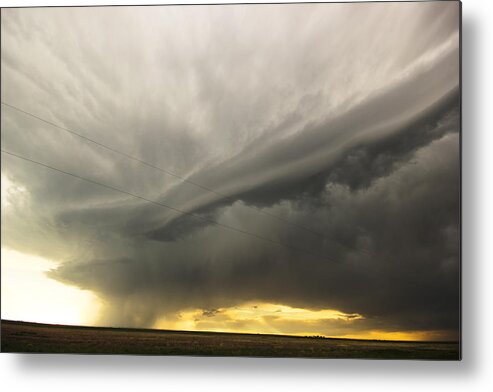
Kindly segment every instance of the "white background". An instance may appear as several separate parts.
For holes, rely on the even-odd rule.
[[[493,167],[492,86],[493,64],[493,0],[463,0],[463,158],[463,360],[458,362],[339,360],[225,358],[164,357],[68,355],[36,355],[0,354],[0,383],[4,391],[113,391],[143,391],[164,390],[179,391],[196,390],[227,391],[275,390],[296,391],[302,390],[373,391],[484,391],[493,389],[493,326],[492,264],[490,248],[493,238],[489,231],[493,217],[492,211],[493,187],[491,183]],[[140,1],[44,1],[0,1],[0,6],[49,5],[134,4]],[[148,1],[139,3],[164,5],[167,1]],[[174,0],[181,3],[208,3],[200,0],[187,1]],[[216,3],[225,1],[212,0]]]

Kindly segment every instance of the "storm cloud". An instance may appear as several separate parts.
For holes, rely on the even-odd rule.
[[[59,266],[48,277],[95,293],[107,303],[100,323],[119,326],[153,326],[160,317],[173,317],[188,309],[201,309],[204,317],[212,320],[223,309],[247,302],[274,303],[306,309],[333,309],[364,317],[355,321],[354,329],[441,331],[455,338],[459,329],[460,191],[459,4],[455,2],[426,2],[418,3],[383,3],[9,9],[2,10],[2,101],[186,178],[187,182],[113,153],[2,104],[2,149],[191,213],[192,217],[2,154],[2,172],[18,189],[2,212],[2,246],[56,260]],[[343,334],[346,321],[332,320],[319,325],[322,334]],[[232,227],[283,244],[288,248],[222,227]],[[291,324],[280,331],[296,332],[296,324]]]

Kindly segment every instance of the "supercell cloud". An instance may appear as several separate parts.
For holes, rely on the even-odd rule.
[[[254,301],[312,310],[334,309],[348,315],[348,321],[328,320],[316,325],[320,334],[337,335],[352,330],[443,331],[444,336],[457,337],[459,326],[460,163],[459,158],[459,4],[455,2],[329,4],[2,9],[2,100],[218,192],[210,192],[91,144],[2,104],[2,148],[58,168],[293,247],[309,250],[324,257],[293,250],[247,236],[2,154],[2,174],[22,190],[2,211],[2,246],[58,261],[58,267],[48,273],[49,278],[92,291],[106,302],[99,323],[120,326],[154,326],[158,319],[176,317],[190,309],[202,309],[198,316],[208,320],[221,315],[222,310]],[[278,327],[280,332],[305,332],[294,323]]]

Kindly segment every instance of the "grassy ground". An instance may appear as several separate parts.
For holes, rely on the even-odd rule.
[[[304,357],[327,358],[350,358],[459,360],[459,343],[453,343],[372,341],[368,340],[333,339],[271,335],[171,331],[63,326],[9,321],[1,321],[1,352],[72,353],[112,354],[182,355],[241,356],[266,357]]]

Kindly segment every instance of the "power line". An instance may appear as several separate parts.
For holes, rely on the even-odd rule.
[[[203,217],[194,213],[182,210],[163,203],[146,198],[113,186],[98,182],[58,168],[49,165],[2,149],[0,149],[1,152],[17,158],[49,169],[87,182],[102,187],[125,194],[130,196],[168,209],[180,214],[186,215],[223,228],[234,231],[241,234],[250,236],[254,238],[280,246],[297,252],[309,254],[318,258],[333,262],[333,261],[324,256],[306,249],[294,247],[290,245],[247,231]]]
[[[1,101],[1,104],[52,126],[84,140],[114,153],[171,176],[175,177],[183,182],[219,196],[233,203],[237,201],[231,196],[190,180],[185,177],[147,162],[139,158],[121,151],[83,135],[69,128],[54,123],[39,116],[3,101]],[[291,220],[269,212],[255,206],[245,204],[245,207],[256,211],[260,213],[288,224],[304,231],[320,237],[324,240],[327,239],[325,234],[319,232],[303,225],[291,221]],[[348,250],[366,254],[372,254],[368,249],[358,249],[352,248],[337,241],[331,240],[331,242],[335,242],[340,246]]]
[[[2,101],[1,104],[11,108],[17,111],[32,117],[61,130],[69,133],[91,143],[110,151],[149,167],[181,180],[181,181],[199,188],[206,191],[217,195],[231,202],[236,202],[236,200],[229,195],[223,193],[188,179],[187,178],[163,168],[156,166],[141,159],[133,156],[92,139],[73,130],[59,125],[15,106]],[[245,205],[246,207],[254,210],[272,218],[282,221],[310,233],[325,238],[324,234],[280,216],[269,212],[255,206]]]

